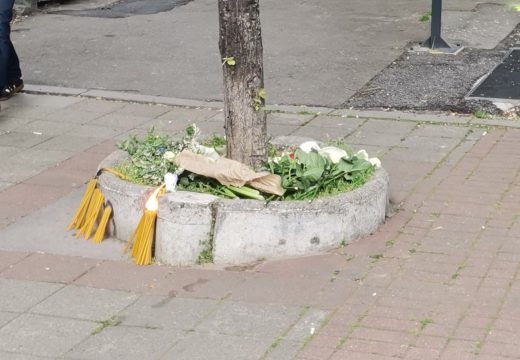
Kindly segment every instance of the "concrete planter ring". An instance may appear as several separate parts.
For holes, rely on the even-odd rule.
[[[254,200],[232,200],[219,198],[208,194],[185,192],[168,193],[160,197],[155,240],[155,259],[167,265],[182,266],[196,264],[202,252],[211,254],[215,264],[230,265],[247,263],[267,259],[307,255],[326,251],[373,233],[385,220],[388,203],[389,179],[387,172],[381,167],[366,184],[351,192],[312,201],[278,201],[267,203]],[[143,211],[146,199],[153,188],[130,183],[106,172],[99,177],[99,186],[114,209],[113,220],[108,230],[110,235],[123,241],[128,240],[138,223]],[[124,151],[116,151],[104,160],[99,167],[115,167],[128,157]]]

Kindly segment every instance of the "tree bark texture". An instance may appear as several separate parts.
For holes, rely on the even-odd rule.
[[[219,48],[222,59],[227,58],[233,58],[236,64],[232,65],[225,62],[223,66],[224,94],[225,129],[227,143],[227,157],[255,167],[267,160],[267,141],[266,114],[263,108],[265,99],[261,95],[264,86],[263,69],[263,52],[259,8],[259,0],[219,0]]]

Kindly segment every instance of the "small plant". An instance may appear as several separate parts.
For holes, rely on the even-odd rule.
[[[474,116],[479,119],[489,119],[491,116],[491,114],[485,111],[479,110],[474,112]]]
[[[120,324],[121,320],[118,316],[114,316],[106,320],[96,321],[99,325],[97,328],[92,331],[91,335],[96,335],[102,332],[105,328],[110,327],[114,327]]]
[[[416,336],[420,336],[424,330],[427,326],[434,323],[434,321],[430,318],[425,318],[420,320],[419,321],[419,326],[415,333]]]
[[[261,88],[258,93],[254,100],[255,104],[254,104],[256,112],[264,108],[264,106],[266,98],[266,94],[265,89]]]
[[[205,248],[201,251],[197,260],[197,263],[200,265],[206,264],[213,263],[213,253],[212,248],[211,241],[207,240],[201,243],[204,247]]]
[[[232,66],[236,65],[236,61],[234,57],[224,57],[223,59],[223,63],[222,65],[226,64],[230,66]]]
[[[420,21],[423,22],[427,22],[431,20],[432,13],[433,12],[429,11],[425,13],[420,17]]]

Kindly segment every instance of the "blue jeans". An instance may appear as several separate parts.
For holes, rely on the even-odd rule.
[[[21,79],[22,75],[20,69],[19,60],[10,38],[10,22],[12,19],[14,0],[0,0],[0,89],[10,85],[15,81]]]

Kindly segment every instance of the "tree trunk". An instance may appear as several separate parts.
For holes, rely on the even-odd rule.
[[[227,157],[255,167],[261,164],[267,160],[267,143],[266,114],[263,108],[265,103],[263,71],[263,52],[259,11],[259,0],[218,0],[220,29],[219,46],[223,63],[225,130],[227,142]]]

